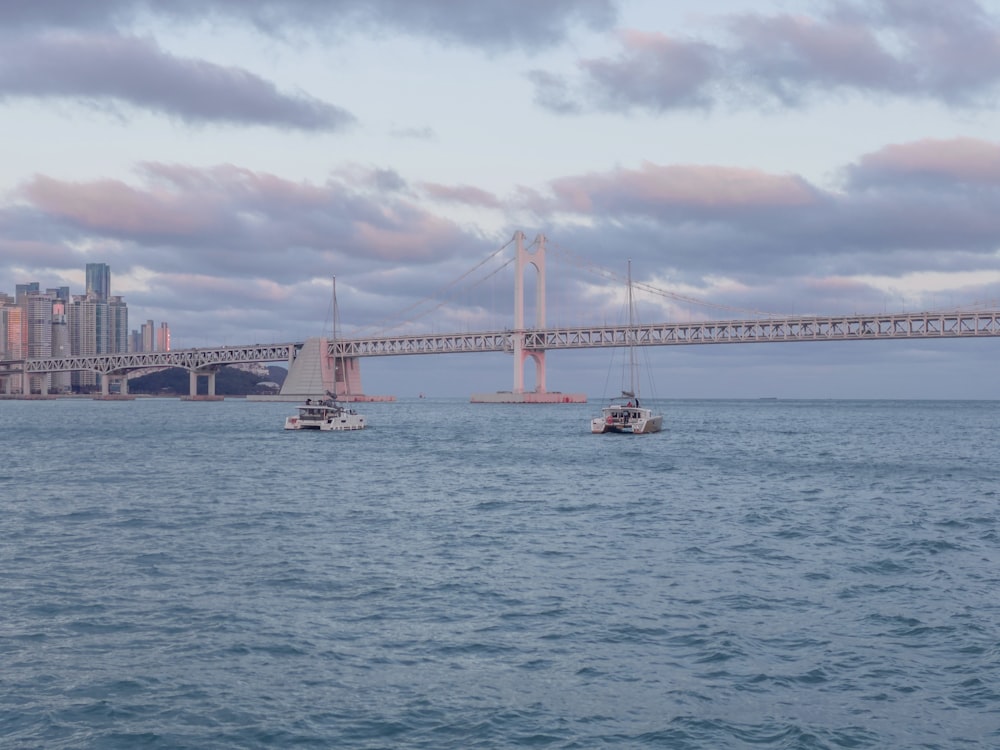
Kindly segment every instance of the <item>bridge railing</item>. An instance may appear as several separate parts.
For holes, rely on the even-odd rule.
[[[758,319],[554,328],[473,332],[443,334],[435,333],[350,339],[343,338],[331,343],[331,355],[350,358],[432,354],[491,352],[514,352],[516,337],[521,336],[525,350],[542,350],[621,347],[630,345],[655,346],[704,344],[950,338],[1000,336],[1000,310],[832,316],[808,316]],[[192,372],[226,364],[291,361],[303,342],[175,350],[171,351],[0,361],[0,376],[18,372],[31,374],[79,370],[114,373],[151,367],[182,367]]]

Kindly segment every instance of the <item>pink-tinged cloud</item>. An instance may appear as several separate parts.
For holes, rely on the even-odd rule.
[[[4,39],[4,52],[0,57],[0,97],[67,98],[92,102],[116,102],[167,114],[188,122],[201,123],[209,122],[329,131],[340,130],[353,124],[355,118],[345,110],[307,96],[283,94],[270,82],[243,69],[218,65],[200,60],[177,57],[161,50],[153,39],[107,34],[49,34],[40,37]]]
[[[356,244],[364,248],[367,254],[385,261],[427,261],[462,252],[462,239],[450,222],[428,215],[416,217],[387,216],[384,222],[355,221],[352,231]]]
[[[890,145],[864,156],[850,170],[852,185],[863,186],[892,182],[901,183],[907,180],[940,181],[1000,186],[1000,143],[968,138],[949,139],[926,139],[910,143]]]
[[[818,199],[816,191],[800,178],[792,175],[774,175],[747,169],[690,165],[658,165],[646,162],[637,170],[619,169],[609,173],[562,178],[551,183],[558,209],[586,213],[611,214],[656,214],[664,210],[681,208],[707,211],[741,209],[760,207],[792,207],[813,205]]]
[[[485,208],[500,208],[502,204],[495,195],[482,189],[467,185],[457,186],[448,186],[435,183],[424,183],[422,186],[427,195],[438,200]]]
[[[331,191],[329,187],[288,180],[269,173],[259,172],[229,164],[224,164],[206,168],[194,168],[182,165],[157,162],[145,162],[139,165],[139,171],[148,181],[154,190],[158,188],[182,195],[193,196],[194,200],[217,206],[241,206],[243,211],[257,206],[272,211],[288,206],[317,208],[329,202]]]
[[[99,244],[114,241],[142,255],[142,265],[162,272],[183,272],[191,266],[182,256],[193,252],[200,272],[206,275],[293,277],[297,269],[275,264],[274,258],[292,253],[310,267],[328,266],[347,259],[423,263],[458,255],[481,241],[451,223],[398,196],[398,181],[390,171],[361,188],[331,178],[325,185],[290,181],[270,174],[224,165],[203,170],[174,164],[147,163],[140,166],[141,183],[133,186],[114,179],[74,184],[39,175],[21,188],[21,196],[28,205],[10,219],[26,227],[40,226],[69,243]]]
[[[23,186],[22,195],[33,203],[36,207],[58,220],[74,224],[85,229],[113,235],[132,234],[136,233],[180,236],[204,230],[213,224],[214,212],[200,200],[189,200],[173,191],[160,189],[149,191],[139,190],[116,180],[103,180],[86,183],[66,182],[39,175]]]

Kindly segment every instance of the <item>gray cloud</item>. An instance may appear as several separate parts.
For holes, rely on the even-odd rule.
[[[279,282],[301,278],[302,268],[281,260],[293,255],[310,267],[332,266],[334,261],[364,265],[435,262],[450,257],[471,243],[481,247],[481,241],[445,219],[430,214],[396,194],[401,180],[392,171],[377,171],[373,190],[363,191],[333,179],[322,185],[291,181],[226,165],[206,170],[151,162],[141,168],[142,183],[138,186],[111,179],[75,184],[38,175],[22,186],[20,196],[31,206],[7,211],[7,225],[25,227],[25,235],[41,224],[67,244],[114,245],[130,249],[120,254],[124,262],[167,273],[178,273],[191,268],[190,253],[195,252],[201,272],[244,278],[259,275]]]
[[[715,30],[728,36],[727,42],[690,40],[634,31],[619,34],[621,51],[616,58],[580,60],[577,79],[533,70],[528,77],[536,86],[536,102],[560,113],[594,110],[621,111],[640,108],[654,112],[724,105],[733,107],[806,106],[816,97],[834,94],[922,98],[970,108],[994,106],[1000,82],[1000,21],[974,0],[958,0],[944,4],[927,0],[840,0],[827,4],[827,13],[810,16],[783,14],[747,14],[720,18]]]
[[[222,19],[248,23],[267,33],[282,33],[290,29],[309,28],[370,28],[380,32],[388,30],[433,38],[440,41],[493,48],[537,48],[563,39],[571,28],[577,25],[598,29],[610,28],[616,20],[618,0],[477,0],[473,2],[454,2],[450,0],[290,0],[172,0],[168,3],[149,0],[32,0],[32,2],[0,4],[0,27],[109,28],[128,23],[139,13],[181,20]]]
[[[549,232],[594,259],[628,255],[645,268],[672,268],[678,283],[703,287],[706,278],[722,276],[740,279],[739,296],[750,309],[787,310],[820,300],[816,290],[797,286],[795,279],[876,275],[899,278],[913,272],[961,272],[1000,271],[1000,144],[964,139],[903,144],[865,155],[844,170],[847,177],[843,190],[824,190],[796,176],[702,165],[656,165],[563,177],[550,182],[550,195],[537,205]],[[774,279],[782,279],[782,295],[767,291]],[[849,298],[863,301],[867,295],[854,288]],[[832,298],[842,291],[836,284],[828,290]],[[771,299],[772,305],[761,305],[760,296]]]
[[[78,35],[48,34],[39,37],[8,40],[0,64],[0,96],[49,97],[67,97],[84,100],[111,100],[172,115],[189,122],[210,122],[254,124],[312,130],[338,130],[349,126],[355,119],[345,110],[300,94],[290,95],[279,92],[273,84],[245,70],[177,57],[163,52],[153,40],[107,34],[82,36]]]

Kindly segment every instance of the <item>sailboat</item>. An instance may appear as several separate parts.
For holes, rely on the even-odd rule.
[[[366,425],[365,417],[354,410],[339,403],[336,394],[327,390],[324,399],[307,399],[305,404],[299,406],[297,415],[286,417],[284,428],[290,430],[351,431],[365,429]],[[334,389],[336,389],[338,364],[344,380],[348,397],[350,393],[350,386],[345,361],[341,358],[334,360]],[[336,295],[336,277],[333,281],[333,336],[331,340],[335,353],[338,321],[338,309]]]
[[[631,262],[629,259],[628,266],[627,301],[628,313],[628,356],[629,388],[622,391],[620,396],[602,408],[601,415],[591,420],[591,432],[597,434],[612,433],[650,434],[661,431],[663,418],[662,414],[655,414],[652,409],[641,405],[639,397],[639,383],[636,350],[635,309],[632,286]]]

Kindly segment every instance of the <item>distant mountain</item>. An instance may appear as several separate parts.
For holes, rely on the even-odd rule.
[[[282,385],[287,374],[287,369],[279,366],[268,366],[268,377],[263,377],[225,365],[217,372],[215,389],[216,395],[227,396],[241,396],[263,393],[274,393],[274,389],[260,386],[259,383],[270,382]],[[182,368],[168,368],[163,370],[129,380],[128,389],[131,394],[166,395],[188,395],[190,387],[189,371]],[[198,391],[201,396],[207,394],[207,378],[199,378]]]

